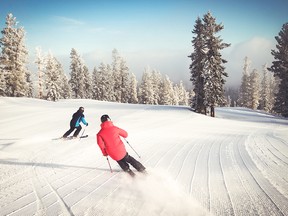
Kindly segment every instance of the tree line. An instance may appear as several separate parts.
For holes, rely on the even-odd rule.
[[[243,71],[242,75],[241,84],[238,92],[229,89],[227,95],[230,106],[238,106],[245,107],[256,110],[257,109],[266,111],[266,112],[279,114],[285,117],[288,117],[288,45],[288,23],[285,23],[279,33],[275,38],[277,43],[276,45],[276,49],[271,50],[271,54],[274,56],[274,60],[269,68],[267,64],[263,64],[262,73],[255,68],[251,70],[251,60],[246,56],[244,60]],[[233,98],[229,97],[233,94]]]
[[[245,107],[256,110],[257,109],[272,113],[274,112],[273,110],[275,102],[275,96],[278,91],[279,82],[279,78],[273,76],[272,72],[269,71],[267,64],[263,65],[262,73],[255,69],[251,70],[251,61],[246,56],[244,60],[243,72],[242,76],[241,85],[239,89],[239,97],[236,102],[238,106]]]
[[[214,117],[214,108],[218,106],[230,106],[233,100],[233,106],[241,106],[253,109],[262,109],[266,111],[278,113],[286,117],[288,116],[288,98],[287,94],[288,76],[288,23],[284,24],[276,39],[277,43],[275,50],[271,50],[274,60],[271,67],[263,66],[263,74],[261,82],[259,74],[257,70],[250,71],[249,58],[245,58],[243,70],[243,75],[237,98],[228,96],[224,86],[228,75],[225,69],[226,60],[222,58],[221,51],[231,45],[224,43],[219,34],[225,25],[219,24],[209,11],[202,18],[198,17],[195,22],[191,44],[193,51],[188,57],[191,61],[189,68],[191,76],[192,89],[189,93],[181,82],[175,85],[168,76],[164,76],[157,71],[146,67],[138,84],[135,74],[131,73],[125,60],[115,48],[112,52],[112,64],[106,64],[102,62],[90,72],[78,52],[72,47],[70,55],[70,73],[68,77],[61,64],[50,52],[44,56],[40,48],[36,49],[36,58],[34,62],[37,66],[37,80],[32,81],[30,72],[27,67],[28,61],[28,51],[25,45],[25,31],[23,27],[19,27],[15,17],[11,13],[6,16],[6,25],[1,32],[0,45],[1,50],[0,57],[0,96],[21,97],[37,97],[43,99],[55,101],[70,98],[82,98],[125,103],[157,104],[162,105],[189,105],[195,112],[206,114],[210,112]]]
[[[2,35],[0,42],[1,49],[0,64],[1,77],[0,78],[0,96],[21,97],[33,97],[54,101],[71,98],[92,99],[106,101],[126,103],[156,104],[163,105],[188,105],[189,95],[184,86],[182,81],[178,84],[173,83],[168,76],[164,76],[155,70],[151,70],[149,67],[145,68],[141,81],[138,85],[135,74],[131,73],[125,60],[115,48],[112,52],[112,64],[104,64],[103,62],[90,73],[82,58],[76,49],[72,48],[70,55],[70,73],[68,77],[61,64],[51,52],[46,55],[43,54],[41,48],[37,47],[35,63],[37,67],[37,80],[32,82],[31,73],[27,68],[28,51],[25,45],[25,32],[23,27],[18,27],[16,19],[12,14],[8,14],[6,18],[6,27],[1,31]]]
[[[285,117],[288,117],[288,27],[288,23],[284,24],[278,36],[275,37],[277,44],[275,50],[271,50],[274,60],[271,67],[268,67],[267,64],[263,66],[263,74],[262,78],[256,69],[250,71],[250,63],[246,56],[243,69],[243,74],[240,87],[237,91],[229,89],[229,93],[225,92],[224,85],[226,81],[225,79],[228,75],[225,71],[224,64],[228,62],[222,58],[220,51],[230,46],[228,43],[224,43],[220,36],[216,36],[224,27],[221,23],[217,24],[215,19],[209,11],[204,15],[202,19],[198,17],[196,21],[192,32],[194,35],[192,41],[193,52],[188,56],[191,60],[190,71],[194,94],[192,98],[191,106],[196,112],[206,114],[209,109],[211,116],[214,116],[214,106],[239,106],[254,109],[260,109],[268,112],[272,112],[280,114]],[[229,94],[233,94],[233,99]]]

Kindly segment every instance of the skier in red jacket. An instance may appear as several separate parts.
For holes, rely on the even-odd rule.
[[[129,164],[131,164],[136,170],[141,172],[145,172],[145,168],[142,164],[127,153],[125,146],[120,137],[126,138],[129,134],[124,130],[113,125],[113,123],[108,115],[104,114],[101,118],[101,128],[97,135],[97,143],[99,146],[104,156],[109,156],[118,163],[123,170],[133,176],[134,176],[134,172],[130,169]]]

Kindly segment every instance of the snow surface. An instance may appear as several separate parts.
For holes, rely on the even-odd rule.
[[[0,97],[0,111],[0,215],[52,215],[119,215],[138,215],[143,216],[168,215],[288,215],[288,121],[265,113],[241,108],[216,108],[216,119],[191,112],[189,107],[173,106],[134,105],[88,100],[62,100],[58,102],[50,102],[36,99],[22,98],[10,98]],[[109,171],[107,160],[102,155],[96,143],[95,135],[101,127],[99,119],[102,114],[109,114],[115,125],[127,130],[129,134],[127,139],[131,145],[141,156],[139,159],[127,143],[127,151],[147,167],[148,175],[137,173],[134,179],[122,172],[116,162],[110,159],[113,173]],[[90,135],[87,139],[65,141],[52,139],[62,135],[68,129],[71,116],[80,106],[84,106],[86,119],[89,124],[84,133]]]

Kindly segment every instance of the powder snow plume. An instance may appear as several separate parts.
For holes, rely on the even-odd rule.
[[[183,192],[177,182],[171,178],[170,178],[168,173],[159,169],[148,169],[148,174],[143,174],[136,172],[136,177],[132,178],[125,173],[121,173],[120,181],[119,187],[112,197],[103,200],[103,202],[98,206],[94,208],[90,208],[85,215],[94,215],[97,211],[97,215],[117,215],[117,209],[113,212],[110,207],[114,205],[118,206],[119,199],[124,203],[123,208],[127,209],[127,215],[154,216],[164,215],[167,216],[195,216],[212,215],[203,208],[200,205],[196,200]]]

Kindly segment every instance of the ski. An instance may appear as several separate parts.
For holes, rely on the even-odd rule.
[[[129,168],[126,172],[132,177],[135,177],[135,173],[130,169]]]
[[[63,141],[70,140],[79,139],[86,138],[89,136],[87,135],[81,135],[83,136],[77,137],[69,136],[65,138],[64,137],[54,138],[51,140],[65,140]]]
[[[70,140],[79,139],[86,138],[89,136],[87,135],[83,135],[79,137],[68,136],[70,137],[64,138],[62,139],[64,140]]]
[[[148,175],[148,171],[147,173],[146,169],[142,171],[139,171],[140,173],[144,175]]]
[[[134,178],[135,176],[136,178],[136,173],[134,172],[130,169],[125,172],[130,175],[130,176]],[[148,175],[148,172],[145,170],[141,171],[138,171],[138,173],[140,173],[145,176]]]
[[[59,137],[57,138],[52,138],[53,142],[55,140],[62,140],[63,138],[64,137]]]

